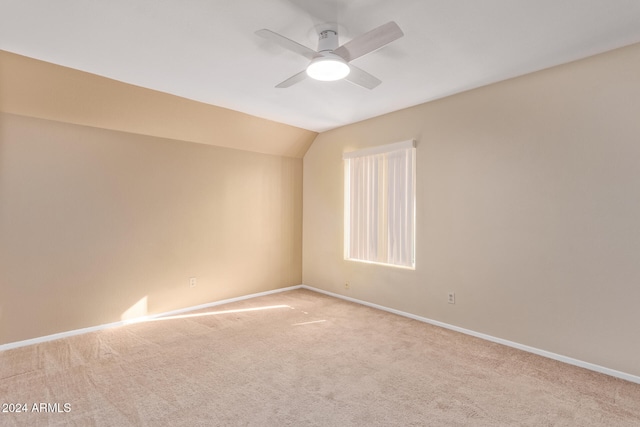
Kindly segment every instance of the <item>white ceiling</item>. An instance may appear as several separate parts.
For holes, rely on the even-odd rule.
[[[326,130],[491,83],[581,58],[640,41],[640,0],[228,0],[0,0],[0,49],[195,100],[316,131]],[[391,20],[396,21],[405,33],[404,37],[372,54],[355,60],[354,64],[381,79],[384,83],[370,91],[346,82],[318,82],[308,79],[288,89],[275,89],[275,85],[306,67],[307,60],[255,35],[256,29],[267,28],[315,49],[318,41],[313,27],[328,21],[336,22],[345,29],[340,35],[340,44]]]

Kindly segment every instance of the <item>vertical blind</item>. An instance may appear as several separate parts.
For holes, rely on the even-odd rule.
[[[345,257],[349,259],[380,263],[413,268],[415,263],[414,249],[415,207],[415,154],[414,141],[407,141],[352,152],[344,154],[345,166]]]

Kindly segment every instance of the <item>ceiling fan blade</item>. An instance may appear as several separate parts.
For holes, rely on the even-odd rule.
[[[348,62],[374,51],[403,36],[404,34],[397,24],[393,20],[387,23],[357,37],[334,50],[334,53],[340,56]]]
[[[255,34],[262,37],[266,39],[274,42],[284,48],[299,54],[305,57],[310,60],[317,56],[317,52],[309,48],[283,36],[270,30],[266,29],[262,29],[255,32]]]
[[[349,63],[350,72],[345,78],[345,80],[360,86],[368,89],[372,89],[378,86],[382,82],[379,79],[359,68]]]
[[[307,75],[306,70],[304,70],[300,72],[287,79],[275,86],[277,88],[287,88],[306,79]]]

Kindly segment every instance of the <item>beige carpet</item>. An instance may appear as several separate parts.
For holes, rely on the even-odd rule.
[[[78,336],[0,353],[0,403],[27,404],[27,413],[0,413],[0,426],[228,426],[465,426],[640,426],[640,385],[634,384],[485,341],[306,290],[296,290],[198,311],[196,316],[151,321]],[[46,403],[52,412],[33,412],[33,404]]]

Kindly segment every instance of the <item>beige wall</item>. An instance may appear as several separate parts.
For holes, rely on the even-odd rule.
[[[302,159],[269,155],[0,113],[0,344],[121,320],[126,311],[146,296],[148,313],[156,313],[301,283],[301,239]],[[197,277],[197,287],[190,288],[187,279]]]
[[[640,299],[640,118],[640,45],[633,46],[408,109],[320,134],[304,157],[303,236],[303,282],[308,285],[357,298],[636,375],[640,375],[639,303]],[[412,139],[417,139],[417,268],[411,271],[343,260],[343,151]],[[448,291],[456,292],[456,305],[446,304]]]

